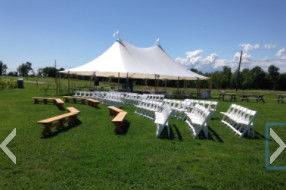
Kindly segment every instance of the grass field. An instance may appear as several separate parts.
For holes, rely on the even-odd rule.
[[[18,136],[8,145],[17,157],[17,165],[13,164],[1,150],[0,153],[0,189],[148,189],[286,189],[286,171],[266,171],[264,167],[264,126],[266,122],[286,122],[286,104],[277,104],[272,93],[266,92],[266,103],[237,103],[258,111],[255,128],[260,137],[256,139],[239,138],[228,128],[221,124],[219,111],[225,111],[231,103],[225,102],[220,102],[217,112],[209,123],[210,131],[213,140],[201,139],[193,139],[190,130],[184,122],[171,119],[170,123],[174,136],[173,140],[156,138],[154,124],[149,120],[135,114],[133,107],[124,107],[128,112],[127,120],[131,123],[128,132],[124,135],[116,135],[106,106],[102,105],[97,109],[77,104],[72,105],[81,111],[80,119],[82,123],[76,127],[50,138],[41,138],[42,127],[37,124],[38,120],[61,113],[54,105],[33,104],[31,97],[43,95],[43,91],[38,88],[36,84],[28,83],[25,89],[0,90],[0,142],[16,127]],[[286,156],[284,151],[274,164],[286,164]],[[282,139],[286,142],[286,130],[277,130]],[[273,142],[272,151],[277,147]]]

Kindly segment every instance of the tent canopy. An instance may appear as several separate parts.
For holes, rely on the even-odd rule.
[[[102,54],[90,62],[80,66],[62,71],[62,73],[81,75],[91,76],[108,77],[133,78],[142,79],[154,79],[154,78],[174,80],[180,79],[191,80],[204,80],[208,79],[208,78],[193,72],[189,70],[182,65],[174,61],[162,48],[159,44],[146,48],[140,48],[133,45],[125,41],[119,39],[113,43],[113,45]]]

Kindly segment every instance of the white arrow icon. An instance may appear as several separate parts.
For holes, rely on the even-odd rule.
[[[271,155],[270,160],[270,164],[272,164],[283,151],[286,147],[286,145],[278,135],[270,128],[270,136],[279,144],[279,148]]]
[[[0,147],[4,152],[11,160],[15,165],[16,163],[16,156],[9,150],[7,146],[13,139],[16,135],[16,127],[6,138],[0,145]]]

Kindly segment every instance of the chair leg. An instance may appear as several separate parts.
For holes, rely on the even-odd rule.
[[[167,133],[169,139],[170,137],[170,128],[168,122],[167,122],[165,126],[167,129]]]
[[[208,130],[207,126],[204,126],[203,129],[203,131],[205,138],[208,138]]]

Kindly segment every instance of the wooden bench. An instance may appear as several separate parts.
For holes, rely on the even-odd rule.
[[[64,110],[64,102],[63,100],[59,98],[43,97],[32,97],[32,100],[33,98],[35,104],[39,104],[41,102],[45,103],[43,104],[51,103],[55,104],[59,109]]]
[[[113,123],[117,123],[121,124],[124,120],[125,116],[126,118],[127,112],[123,111],[121,112],[119,112],[112,120]]]
[[[38,123],[43,125],[44,127],[43,133],[42,131],[43,136],[46,136],[51,134],[51,129],[57,126],[64,126],[64,124],[68,123],[68,125],[72,125],[76,123],[74,122],[77,122],[80,111],[73,107],[68,107],[67,109],[69,112],[42,120],[38,121]]]
[[[94,107],[98,107],[98,105],[100,102],[94,99],[88,99],[86,100],[88,105]]]
[[[44,104],[50,103],[54,103],[54,99],[56,98],[44,97],[32,97],[32,99],[33,99],[35,104],[39,104],[41,102],[46,103]]]
[[[114,106],[108,106],[108,107],[110,114],[110,115],[115,116],[112,120],[113,123],[118,126],[122,126],[124,124],[124,120],[127,114],[127,112],[125,112],[125,111],[118,108]]]
[[[77,109],[73,107],[68,107],[65,109],[69,111],[69,113],[79,113],[81,112]]]
[[[123,110],[121,110],[121,109],[114,106],[108,106],[108,108],[111,116],[112,114],[113,116],[118,114],[119,112],[123,112]]]
[[[72,101],[74,103],[81,102],[79,103],[86,104],[87,102],[87,98],[83,97],[73,96],[63,96],[64,100],[67,102],[71,102]]]
[[[54,103],[57,107],[58,105],[58,108],[63,110],[64,108],[64,101],[63,100],[59,98],[55,98],[54,100]]]

